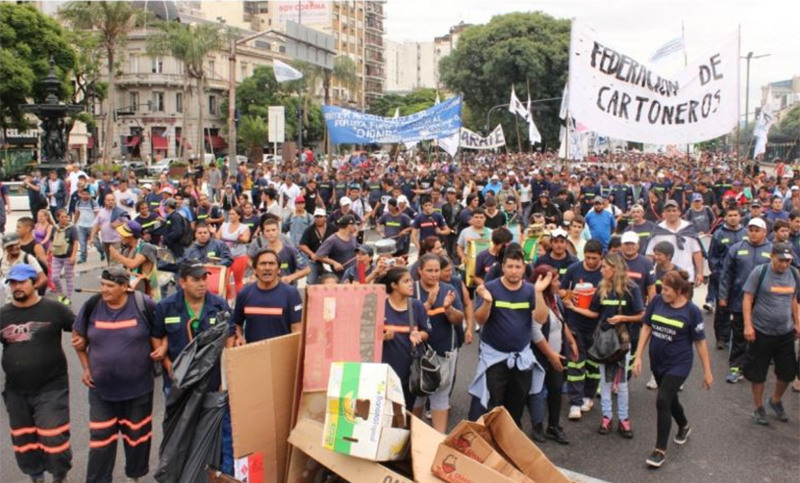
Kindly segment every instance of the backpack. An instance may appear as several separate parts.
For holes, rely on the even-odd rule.
[[[173,223],[176,218],[180,218],[181,222],[181,237],[179,241],[181,246],[185,247],[189,247],[193,242],[193,232],[190,226],[187,226],[188,220],[175,210],[171,216],[171,220]]]

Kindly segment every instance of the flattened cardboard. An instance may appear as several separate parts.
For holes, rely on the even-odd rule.
[[[451,432],[442,444],[446,445],[501,474],[511,480],[521,483],[535,483],[517,469],[492,447],[492,439],[490,430],[483,425],[467,421],[461,421]]]
[[[326,413],[322,443],[324,448],[344,454],[376,461],[391,461],[403,459],[407,452],[410,432],[407,428],[407,422],[404,409],[405,403],[401,381],[388,364],[349,362],[336,362],[331,365],[327,397]]]
[[[356,458],[331,451],[322,447],[323,424],[307,418],[300,418],[289,436],[289,443],[296,449],[335,473],[347,481],[353,483],[414,483],[413,480],[377,462]],[[318,469],[311,468],[295,478],[290,480],[286,483],[313,483],[315,473]],[[294,455],[299,451],[293,451]]]
[[[517,483],[517,481],[506,476],[493,469],[450,447],[445,444],[440,444],[437,450],[431,467],[431,471],[440,478],[451,483]]]
[[[538,483],[572,483],[519,428],[505,408],[499,407],[481,417],[477,423],[487,426],[491,432],[495,447],[505,459],[512,463],[515,467],[528,477]]]
[[[303,391],[323,391],[327,388],[330,364],[335,361],[380,362],[382,354],[383,325],[386,294],[383,285],[338,285],[332,286],[312,285],[307,288],[305,318],[305,347],[303,381]]]
[[[437,448],[444,440],[446,436],[438,432],[429,425],[418,418],[408,413],[411,423],[411,461],[415,483],[441,483],[441,480],[433,474],[432,469]]]
[[[241,458],[237,458],[234,462],[234,474],[235,478],[243,483],[263,483],[263,455],[260,453],[254,453]]]
[[[234,452],[234,458],[240,458],[259,451],[263,456],[264,483],[284,483],[288,450],[287,438],[290,432],[294,397],[297,382],[301,337],[299,333],[284,336],[239,347],[226,349],[223,354],[230,401]]]

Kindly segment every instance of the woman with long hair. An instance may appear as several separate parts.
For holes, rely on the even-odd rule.
[[[414,282],[408,269],[404,267],[391,267],[380,281],[385,285],[388,296],[385,303],[385,313],[383,343],[382,362],[390,365],[401,381],[407,409],[412,410],[416,398],[410,393],[409,382],[412,360],[412,348],[428,339],[429,328],[428,315],[421,301],[414,298]]]
[[[646,465],[657,468],[664,464],[668,440],[671,430],[672,418],[679,426],[673,441],[680,445],[686,442],[691,430],[679,398],[679,391],[691,371],[693,360],[692,344],[696,347],[702,363],[704,374],[702,388],[710,389],[713,384],[713,378],[703,325],[702,311],[691,301],[692,285],[688,280],[688,272],[673,270],[666,273],[662,280],[662,291],[648,304],[636,353],[641,355],[654,334],[649,349],[650,364],[658,386],[656,405],[657,411],[657,433],[655,450],[646,461]],[[637,378],[643,368],[641,358],[637,357],[633,365],[633,373]]]
[[[532,334],[532,348],[537,360],[545,370],[543,391],[529,396],[528,406],[531,414],[533,426],[533,438],[538,442],[543,442],[549,438],[563,445],[569,443],[560,424],[562,389],[564,382],[564,372],[568,355],[577,361],[578,350],[577,343],[565,322],[565,309],[558,294],[560,283],[558,272],[550,265],[543,264],[536,267],[531,278],[536,292],[536,303],[533,315],[534,319]],[[543,427],[544,415],[545,389],[548,414],[548,426],[546,432]]]
[[[632,282],[627,274],[627,264],[620,253],[606,254],[601,267],[602,279],[588,309],[574,308],[575,311],[590,318],[598,319],[597,331],[616,330],[617,324],[637,324],[641,322],[645,309],[641,292],[638,286]],[[628,412],[628,385],[626,373],[630,358],[630,349],[622,360],[614,364],[599,364],[602,418],[598,432],[604,435],[610,433],[613,420],[612,388],[616,388],[617,398],[618,432],[625,438],[632,438],[633,434]],[[627,336],[630,338],[630,329]]]
[[[247,245],[250,240],[250,229],[242,223],[243,211],[239,206],[229,211],[229,218],[216,233],[216,238],[222,240],[230,247],[233,263],[230,268],[233,274],[237,294],[242,288],[245,271],[247,268]]]
[[[419,280],[419,270],[418,272],[419,261],[425,254],[432,253],[441,256],[446,255],[444,247],[439,237],[431,235],[423,239],[422,243],[421,243],[417,259],[411,266],[410,269],[414,281]]]
[[[53,256],[51,248],[52,239],[55,228],[55,222],[52,214],[49,209],[43,208],[37,212],[36,222],[34,226],[33,233],[36,242],[42,245],[45,251],[47,258],[46,262],[47,264],[48,288],[55,293],[56,289],[52,274]]]

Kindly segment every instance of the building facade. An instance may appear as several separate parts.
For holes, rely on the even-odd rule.
[[[350,88],[341,83],[334,81],[331,87],[331,103],[364,110],[374,100],[384,95],[386,81],[384,11],[385,0],[357,1],[317,1],[256,1],[234,2],[208,1],[178,1],[179,11],[211,21],[223,21],[228,25],[260,32],[268,30],[285,31],[287,21],[293,21],[334,36],[336,54],[348,56],[355,62],[358,79],[357,85]],[[322,90],[320,85],[317,94],[322,101]]]
[[[451,28],[448,34],[438,37],[428,42],[399,42],[387,40],[386,55],[386,69],[387,75],[386,92],[393,93],[407,93],[417,89],[428,88],[442,89],[441,77],[439,69],[439,65],[442,59],[450,54],[457,44],[460,33],[470,25],[462,23]]]
[[[771,103],[775,111],[778,112],[793,106],[794,105],[800,103],[800,76],[795,76],[790,79],[770,83],[762,87],[761,106],[767,101],[767,96],[771,96]]]

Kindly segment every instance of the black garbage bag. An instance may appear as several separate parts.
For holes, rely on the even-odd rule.
[[[201,480],[182,480],[184,469],[190,470],[187,463],[190,458],[194,439],[199,438],[220,438],[220,432],[213,434],[202,433],[199,424],[202,416],[208,390],[213,374],[212,370],[218,362],[228,336],[228,323],[223,316],[221,320],[210,329],[201,333],[185,348],[174,362],[172,384],[166,404],[166,412],[163,427],[164,436],[159,451],[159,465],[153,477],[161,483],[178,483],[182,481],[205,481],[205,477]]]
[[[222,425],[223,417],[228,401],[228,392],[212,392],[205,394],[201,410],[189,451],[179,483],[195,483],[207,481],[206,467],[210,466],[216,468],[220,467],[222,447]]]

